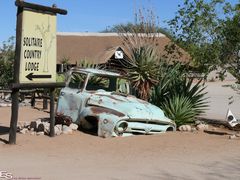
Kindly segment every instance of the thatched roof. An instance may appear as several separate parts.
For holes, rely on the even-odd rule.
[[[124,47],[120,38],[117,33],[57,33],[57,61],[59,65],[63,59],[69,59],[69,63],[74,64],[78,63],[82,60],[85,60],[91,63],[98,64],[106,63],[109,59],[115,52],[119,48],[123,49],[124,53],[128,54]],[[160,34],[159,38],[158,47],[160,54],[164,54],[165,46],[171,42],[169,38],[162,34]],[[189,61],[189,56],[186,52],[181,49],[180,51],[184,54],[179,60],[179,58],[175,59],[171,59],[184,62]]]

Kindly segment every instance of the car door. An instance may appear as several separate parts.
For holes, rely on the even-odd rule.
[[[83,105],[84,99],[82,91],[84,87],[87,75],[88,74],[86,74],[79,72],[72,72],[69,78],[68,78],[66,87],[61,90],[58,101],[57,113],[59,113],[64,115],[69,116],[72,118],[73,122],[77,121],[79,113],[80,113]]]

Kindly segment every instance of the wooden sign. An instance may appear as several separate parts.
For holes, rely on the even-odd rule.
[[[12,98],[11,117],[9,135],[9,144],[16,144],[16,138],[19,103],[19,89],[27,89],[40,88],[49,89],[50,101],[50,137],[54,136],[55,115],[54,112],[54,92],[55,88],[65,87],[65,83],[56,83],[56,15],[59,14],[66,15],[67,11],[63,9],[59,9],[55,6],[49,7],[31,3],[24,2],[23,0],[16,0],[14,4],[18,7],[17,14],[16,39],[16,45],[14,67],[14,81],[11,86],[12,90],[11,96]]]
[[[28,10],[29,9],[23,10],[22,27],[21,54],[20,57],[20,72],[19,79],[20,83],[26,83],[31,82],[29,83],[50,82],[56,82],[56,14],[49,14]]]

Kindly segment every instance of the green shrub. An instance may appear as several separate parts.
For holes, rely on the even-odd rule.
[[[14,44],[15,46],[15,41],[14,37],[11,37],[7,40],[9,41],[4,41],[2,45],[0,45],[0,73],[1,71],[0,78],[0,87],[9,88],[9,84],[13,81],[13,66],[15,53]]]
[[[56,74],[56,82],[65,82],[66,78],[65,74]],[[55,88],[54,95],[56,99],[59,97],[59,96],[61,89],[62,88],[57,88],[56,90]]]
[[[132,61],[129,65],[129,67],[127,70],[127,76],[131,82],[131,83],[133,87],[136,91],[138,97],[145,100],[148,100],[150,96],[152,87],[158,83],[157,79],[158,77],[158,67],[157,63],[158,61],[158,57],[156,53],[155,52],[154,48],[149,45],[145,45],[138,48],[133,49],[132,52]]]
[[[167,66],[161,69],[161,76],[159,77],[159,81],[158,85],[154,87],[151,96],[151,102],[162,109],[165,113],[168,118],[175,120],[177,125],[180,125],[186,123],[190,123],[196,119],[196,117],[203,113],[207,109],[208,105],[206,94],[208,93],[204,91],[206,87],[204,85],[201,80],[195,83],[192,79],[188,79],[186,75],[187,73],[180,64],[176,64],[171,66]]]
[[[66,79],[65,75],[66,74],[56,74],[56,82],[65,82],[65,77]]]
[[[164,111],[166,116],[171,119],[175,121],[176,125],[178,126],[189,123],[192,123],[196,115],[196,111],[194,110],[193,105],[190,99],[187,97],[176,95],[171,98],[165,101],[162,105],[162,107]]]

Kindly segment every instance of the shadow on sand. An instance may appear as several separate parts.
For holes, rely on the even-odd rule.
[[[4,135],[9,134],[9,129],[11,128],[4,126],[0,126],[0,135]],[[8,141],[0,137],[0,142],[2,142],[6,144],[8,144]]]
[[[9,129],[11,128],[4,126],[0,126],[0,135],[4,135],[9,133]]]

